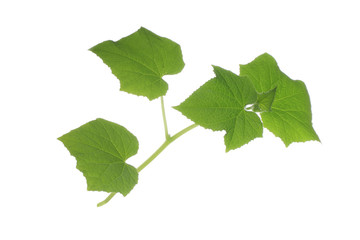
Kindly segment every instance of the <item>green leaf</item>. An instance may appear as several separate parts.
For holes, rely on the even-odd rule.
[[[128,158],[136,154],[138,150],[138,142],[136,137],[125,128],[115,123],[100,118],[83,125],[58,138],[65,146],[69,151],[77,160],[77,167],[84,175],[87,181],[87,187],[89,191],[119,192],[126,196],[138,182],[138,174],[137,169],[125,162]]]
[[[311,107],[309,95],[305,85],[301,80],[292,80],[280,70],[274,58],[270,55],[266,53],[261,55],[250,63],[245,65],[240,65],[240,76],[247,76],[251,80],[255,87],[256,91],[261,93],[269,91],[276,88],[276,93],[271,107],[271,111],[261,113],[261,116],[264,126],[282,140],[287,147],[294,142],[303,142],[311,140],[315,140],[320,141],[318,136],[312,126],[312,120]]]
[[[224,138],[227,151],[238,148],[258,137],[261,137],[263,129],[262,124],[257,114],[253,112],[249,112],[244,109],[246,105],[256,102],[257,94],[251,82],[247,77],[240,76],[219,67],[213,66],[216,77],[207,82],[197,90],[179,106],[173,107],[191,120],[203,127],[216,131],[225,130],[226,134]]]
[[[160,97],[165,95],[168,89],[168,84],[161,78],[165,75],[177,74],[183,69],[184,65],[180,46],[176,43],[166,38],[161,37],[142,27],[136,32],[115,42],[110,40],[101,43],[89,49],[102,59],[104,63],[110,67],[114,75],[120,80],[121,86],[120,90],[133,94],[141,96],[145,96],[150,100]]]
[[[257,100],[251,108],[254,112],[267,112],[271,111],[271,109],[275,96],[276,92],[276,88],[275,88],[271,90],[263,93],[258,93],[257,98]]]

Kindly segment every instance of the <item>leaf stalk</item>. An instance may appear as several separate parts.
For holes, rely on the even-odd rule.
[[[164,99],[162,95],[161,98],[161,104],[162,114],[164,127],[165,133],[165,138],[166,140],[170,138],[170,136],[168,132],[168,129],[166,117],[164,103]]]

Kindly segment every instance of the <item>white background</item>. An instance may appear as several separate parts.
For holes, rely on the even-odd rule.
[[[0,6],[0,161],[0,239],[196,239],[317,239],[360,239],[359,83],[360,54],[359,9],[355,1],[168,1],[1,1]],[[224,132],[213,132],[199,127],[186,134],[167,149],[140,174],[139,183],[126,198],[118,195],[106,206],[97,209],[96,204],[108,195],[102,192],[87,192],[85,179],[75,167],[76,161],[56,138],[98,116],[125,126],[138,137],[140,144],[139,153],[127,161],[137,167],[163,142],[164,137],[159,100],[151,101],[119,91],[119,82],[99,58],[90,52],[89,48],[105,40],[117,40],[136,31],[141,25],[160,35],[169,38],[181,45],[186,66],[179,75],[165,77],[169,84],[169,90],[165,100],[170,131],[174,133],[192,123],[171,107],[180,103],[195,90],[213,76],[211,65],[217,65],[238,73],[238,64],[246,64],[265,51],[274,56],[283,72],[292,78],[304,80],[311,96],[314,127],[322,141],[293,144],[287,148],[267,130],[264,136],[239,149],[226,154],[223,139]]]

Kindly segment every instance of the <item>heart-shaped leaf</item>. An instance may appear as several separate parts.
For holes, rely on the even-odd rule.
[[[84,175],[87,181],[88,190],[93,191],[119,192],[126,196],[138,182],[138,174],[137,169],[125,162],[128,158],[136,154],[138,150],[138,142],[136,137],[125,128],[115,123],[100,118],[83,125],[58,138],[65,146],[69,151],[77,160],[77,167]]]
[[[150,31],[142,27],[136,32],[115,42],[110,40],[101,43],[89,49],[102,59],[104,63],[110,67],[113,73],[120,81],[121,85],[120,90],[136,95],[145,96],[150,100],[160,97],[165,95],[168,89],[168,84],[161,78],[165,75],[177,74],[183,69],[184,65],[181,49],[179,45],[171,40],[157,35]]]

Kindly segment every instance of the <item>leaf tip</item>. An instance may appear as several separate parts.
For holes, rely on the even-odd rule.
[[[93,52],[93,48],[95,47],[92,47],[87,50]]]
[[[56,139],[58,140],[62,142],[63,142],[63,139],[64,135],[61,136]]]
[[[180,110],[180,105],[176,105],[178,106],[172,106],[172,108],[178,111],[180,111],[179,108]]]
[[[273,56],[267,52],[264,52],[264,53],[258,56],[258,58],[270,58],[274,60],[275,60]]]
[[[213,67],[213,71],[214,71],[216,75],[216,72],[220,70],[221,69],[223,69],[221,67],[214,65],[210,65]]]
[[[231,151],[232,150],[234,150],[234,148],[230,148],[226,146],[225,151],[225,153],[227,153]]]

